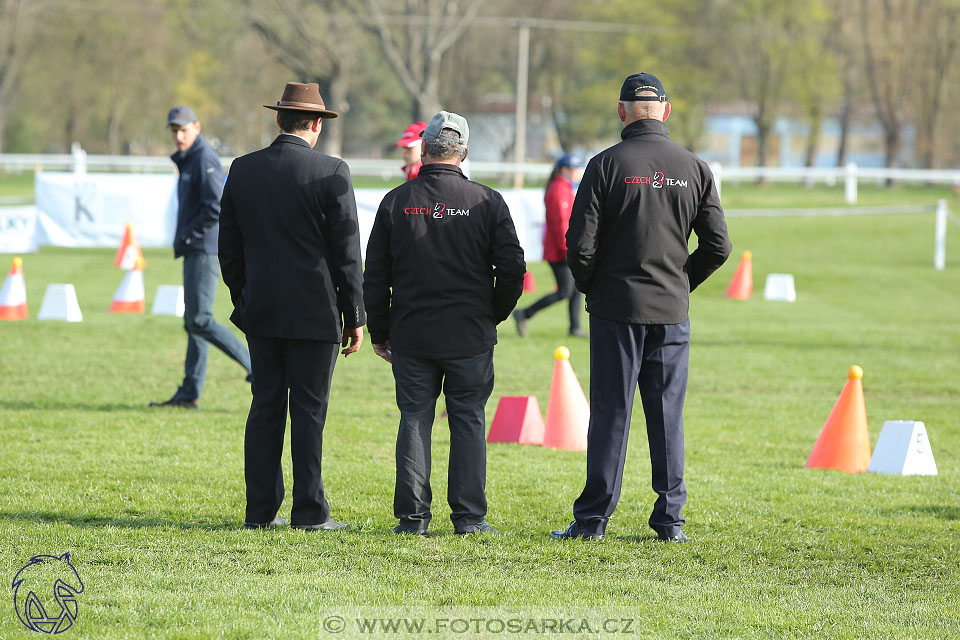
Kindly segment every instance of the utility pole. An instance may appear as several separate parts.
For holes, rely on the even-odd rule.
[[[516,132],[514,148],[514,160],[517,165],[521,165],[525,162],[526,150],[526,133],[528,94],[529,54],[530,25],[528,21],[521,21],[518,26],[518,51],[516,101]],[[514,176],[514,188],[522,188],[524,179],[523,167],[519,167]]]

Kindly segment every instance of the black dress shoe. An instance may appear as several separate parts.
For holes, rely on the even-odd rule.
[[[291,525],[292,529],[307,531],[333,531],[346,529],[348,525],[344,523],[337,522],[329,518],[326,522],[318,524],[295,524]]]
[[[414,535],[426,537],[429,531],[426,528],[420,529],[414,527],[406,526],[402,524],[399,524],[392,529],[395,534],[404,535]]]
[[[658,533],[658,541],[673,543],[684,543],[689,541],[689,539],[681,530],[677,530],[674,532],[668,532]]]
[[[484,519],[482,522],[476,525],[470,525],[463,529],[454,531],[455,535],[461,535],[484,534],[499,535],[500,532],[494,528]]]
[[[198,409],[198,399],[186,400],[171,399],[164,402],[150,402],[148,406],[151,407],[171,407],[189,409]]]
[[[271,521],[266,523],[244,522],[244,529],[273,529],[287,524],[287,520],[278,516]]]
[[[554,539],[571,539],[580,538],[590,540],[601,540],[605,537],[603,533],[598,533],[586,530],[575,521],[573,521],[566,530],[555,530],[550,533],[550,537]]]

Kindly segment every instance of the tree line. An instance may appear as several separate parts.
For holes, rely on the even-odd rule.
[[[323,151],[348,156],[382,156],[410,120],[426,119],[441,108],[467,113],[489,110],[510,111],[516,93],[518,28],[530,29],[529,94],[532,107],[554,123],[563,148],[597,148],[617,138],[615,103],[620,82],[629,73],[647,69],[662,78],[675,109],[669,124],[673,138],[695,151],[705,145],[705,117],[720,106],[738,109],[755,122],[759,164],[771,161],[771,138],[776,117],[791,116],[807,122],[806,161],[812,164],[825,118],[835,116],[841,124],[835,161],[844,164],[852,127],[876,121],[883,133],[879,141],[888,166],[897,166],[908,136],[913,138],[916,167],[960,165],[960,110],[950,108],[960,97],[957,49],[960,42],[960,0],[689,0],[681,4],[639,0],[147,0],[0,0],[0,152],[61,152],[76,140],[93,153],[150,154],[169,151],[164,117],[169,106],[186,102],[196,108],[206,132],[228,153],[244,153],[268,143],[275,131],[270,114],[259,105],[275,101],[287,80],[319,82],[326,103],[343,117],[325,124]]]

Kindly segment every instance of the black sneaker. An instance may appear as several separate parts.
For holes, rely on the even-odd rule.
[[[517,331],[520,337],[523,338],[527,337],[527,326],[528,320],[523,309],[517,309],[513,311],[512,315],[515,321]]]
[[[266,523],[244,522],[244,529],[273,529],[287,524],[287,520],[278,516],[271,521]]]
[[[500,532],[494,528],[484,519],[482,522],[476,525],[471,525],[462,530],[455,530],[455,535],[461,535],[459,536],[478,534],[482,534],[499,535]]]
[[[151,407],[169,407],[189,409],[198,409],[198,399],[186,400],[171,399],[164,402],[150,402],[148,406]]]

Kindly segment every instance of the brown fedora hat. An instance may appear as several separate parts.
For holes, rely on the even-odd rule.
[[[338,113],[326,109],[322,98],[319,92],[319,85],[315,83],[288,82],[279,101],[274,105],[262,105],[267,108],[278,111],[295,111],[313,113],[317,114],[324,118],[338,118]]]

